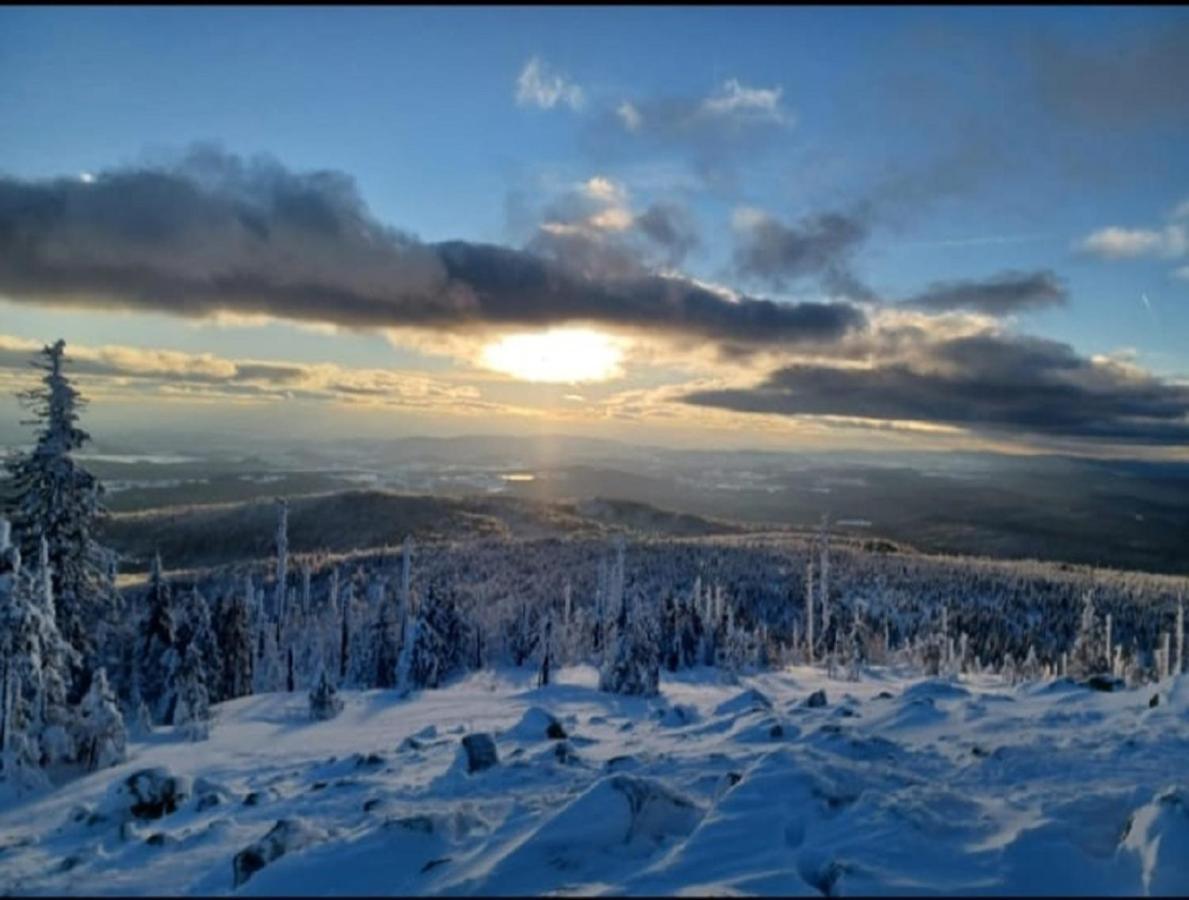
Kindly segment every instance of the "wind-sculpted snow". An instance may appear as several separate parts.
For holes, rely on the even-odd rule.
[[[1106,694],[1065,679],[1012,685],[991,675],[922,679],[896,669],[867,668],[859,681],[828,680],[823,671],[802,666],[739,679],[707,667],[663,675],[659,697],[615,696],[597,691],[598,673],[591,667],[562,668],[554,684],[538,689],[528,667],[471,674],[431,692],[343,691],[344,709],[334,720],[311,721],[304,692],[256,695],[217,705],[210,740],[196,745],[167,727],[130,744],[128,762],[24,798],[7,797],[0,811],[0,894],[356,894],[492,895],[561,893],[694,894],[1184,894],[1189,888],[1189,675]],[[499,763],[468,774],[463,739],[485,734],[493,738]],[[829,698],[823,707],[804,702],[819,689]]]

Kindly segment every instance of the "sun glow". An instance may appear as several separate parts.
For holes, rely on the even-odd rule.
[[[486,345],[481,353],[480,362],[484,367],[527,381],[539,382],[572,383],[605,381],[622,375],[623,344],[621,340],[610,335],[584,328],[556,328],[538,332],[506,335]]]

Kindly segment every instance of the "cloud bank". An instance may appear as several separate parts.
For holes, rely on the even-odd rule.
[[[0,293],[18,302],[150,310],[191,317],[208,317],[221,312],[330,323],[356,329],[413,327],[451,330],[503,326],[534,326],[582,321],[628,329],[649,328],[679,335],[766,344],[832,341],[865,323],[859,308],[839,303],[788,304],[748,297],[730,297],[686,279],[628,270],[607,274],[574,269],[529,252],[459,241],[428,245],[373,218],[351,178],[339,172],[293,173],[268,157],[246,160],[209,147],[198,147],[173,164],[97,172],[91,179],[65,178],[32,181],[0,177]]]

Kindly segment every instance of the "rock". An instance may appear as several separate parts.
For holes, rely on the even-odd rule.
[[[194,781],[194,794],[197,799],[195,808],[200,812],[211,808],[231,799],[231,793],[225,786],[206,778],[200,777]]]
[[[176,839],[169,835],[163,832],[156,832],[148,837],[145,842],[148,846],[161,847],[172,843],[176,843]]]
[[[452,857],[440,857],[442,858],[432,859],[426,862],[422,867],[420,871],[424,873],[429,871],[436,867],[451,861]]]
[[[1155,694],[1150,698],[1149,705],[1148,703],[1149,708],[1156,708],[1159,704],[1159,694]]]
[[[828,705],[826,693],[822,688],[809,695],[805,702],[805,706],[812,708],[822,708]]]
[[[559,763],[566,764],[574,764],[578,762],[578,758],[570,746],[568,742],[563,740],[555,744],[553,748],[553,755]]]
[[[256,791],[252,791],[245,796],[243,803],[244,806],[253,807],[258,806],[264,798],[263,792]]]
[[[310,791],[319,791],[324,789],[328,786],[328,782],[324,781],[315,781],[311,786]]]
[[[1092,676],[1083,683],[1085,686],[1097,691],[1104,692],[1115,692],[1123,690],[1125,686],[1123,679],[1116,676],[1104,674],[1097,674]]]
[[[547,711],[539,707],[530,707],[524,713],[518,723],[501,736],[522,741],[555,740],[564,740],[567,736],[566,731],[559,720]]]
[[[774,739],[784,738],[784,729],[782,725],[778,723],[771,725],[769,732],[769,736]]]
[[[681,727],[698,721],[699,715],[695,706],[684,704],[676,704],[661,711],[659,716],[661,725],[668,727]]]
[[[882,690],[876,695],[876,699],[893,699],[895,695],[891,692],[886,690]]]
[[[375,753],[370,753],[366,755],[360,754],[356,754],[355,761],[356,768],[379,766],[384,764],[385,759],[382,755]]]
[[[362,808],[364,812],[370,812],[385,804],[386,806],[386,801],[382,798],[370,798],[364,802]]]
[[[179,776],[173,776],[164,768],[158,767],[136,771],[118,784],[117,792],[119,805],[126,804],[129,812],[134,818],[148,820],[161,818],[176,811],[191,794],[189,780]]]
[[[291,852],[303,849],[323,839],[326,834],[300,819],[283,819],[278,821],[265,837],[236,854],[233,860],[233,882],[235,887],[242,885],[256,873],[270,863]]]
[[[605,762],[604,767],[608,772],[613,772],[638,767],[639,761],[633,755],[621,755],[610,758]]]
[[[478,733],[464,736],[461,743],[466,755],[466,770],[468,774],[472,774],[483,771],[498,764],[499,760],[495,743],[490,734],[484,733]]]
[[[721,716],[726,715],[735,715],[755,711],[766,711],[772,709],[772,704],[770,699],[760,691],[753,689],[749,689],[722,703],[715,710],[715,715]]]
[[[415,815],[389,819],[384,822],[383,828],[388,829],[400,829],[425,834],[433,834],[435,830],[435,823],[431,817],[424,815]]]

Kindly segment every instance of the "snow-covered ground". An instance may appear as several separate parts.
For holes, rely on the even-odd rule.
[[[304,693],[259,695],[223,704],[210,741],[188,744],[165,728],[131,747],[129,762],[0,809],[0,893],[213,894],[702,894],[1001,893],[1182,894],[1189,892],[1189,675],[1137,690],[1103,694],[1062,681],[1011,687],[992,679],[924,680],[873,669],[859,682],[829,681],[821,671],[799,668],[730,682],[713,669],[664,677],[661,697],[648,700],[599,693],[593,668],[561,671],[557,684],[536,690],[528,670],[478,673],[447,688],[402,699],[388,691],[346,692],[344,713],[329,722],[310,722]],[[122,781],[152,766],[179,777],[177,809],[155,819],[133,818]],[[499,764],[469,775],[460,739],[475,732],[494,735]],[[241,885],[235,888],[233,858],[253,846],[240,861]],[[546,736],[552,716],[568,737]],[[828,695],[825,706],[806,703],[819,688]]]

